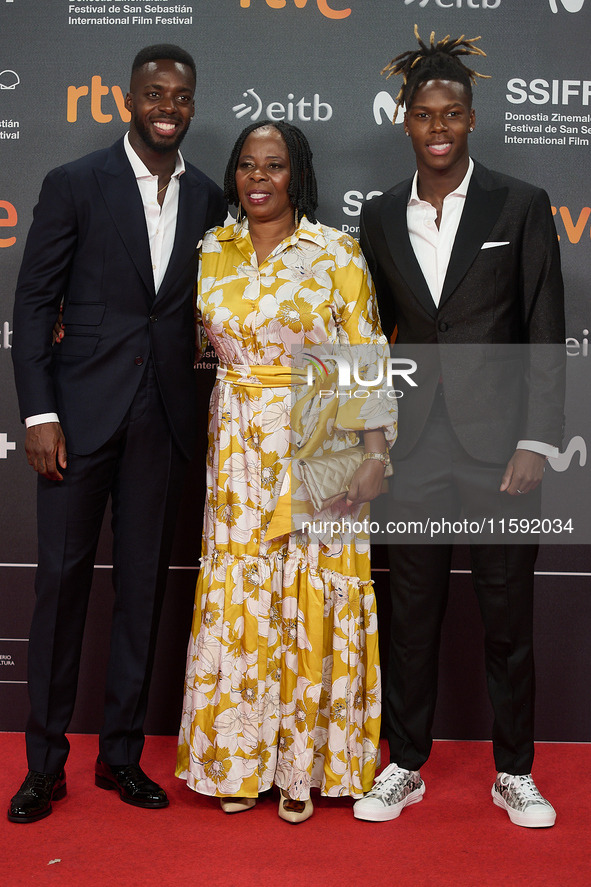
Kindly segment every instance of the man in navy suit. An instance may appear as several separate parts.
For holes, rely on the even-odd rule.
[[[117,790],[122,800],[139,807],[160,808],[169,804],[165,791],[142,772],[139,763],[145,737],[143,730],[158,625],[185,468],[193,453],[198,425],[194,363],[195,339],[192,294],[197,272],[198,249],[205,230],[224,221],[227,208],[220,189],[200,171],[184,161],[178,149],[194,114],[195,66],[192,57],[179,47],[165,44],[144,48],[134,60],[126,105],[132,116],[129,133],[112,146],[50,171],[44,182],[25,249],[16,295],[12,354],[29,464],[38,472],[38,563],[35,606],[29,644],[29,691],[31,706],[26,732],[29,773],[7,812],[11,822],[32,822],[52,813],[52,802],[66,795],[65,762],[70,748],[65,735],[74,708],[83,632],[99,533],[108,498],[112,497],[114,607],[104,713],[94,780],[99,787]],[[62,304],[66,337],[52,348],[52,329]]]
[[[419,346],[418,388],[401,399],[391,494],[392,515],[398,520],[445,518],[452,521],[476,508],[495,521],[510,502],[518,515],[536,511],[546,457],[558,453],[563,423],[564,308],[558,244],[547,194],[539,188],[484,168],[470,158],[468,143],[476,121],[471,99],[474,73],[459,58],[479,52],[472,41],[462,38],[424,45],[395,58],[387,70],[405,77],[398,104],[405,103],[404,127],[416,154],[417,174],[364,206],[361,221],[361,244],[375,282],[383,328],[389,336],[397,326],[396,348],[411,353]],[[447,600],[452,547],[450,538],[444,545],[394,544],[389,548],[392,603],[391,639],[384,699],[384,719],[391,760],[368,795],[354,804],[355,817],[372,821],[396,819],[404,807],[422,800],[425,788],[419,770],[430,754],[437,686],[440,633]],[[556,811],[539,792],[531,776],[534,748],[533,580],[537,546],[473,537],[471,541],[472,578],[485,628],[485,666],[494,715],[493,748],[497,773],[491,796],[515,824],[527,827],[552,827]],[[470,791],[458,773],[457,803]],[[433,351],[435,371],[424,361],[425,345]]]

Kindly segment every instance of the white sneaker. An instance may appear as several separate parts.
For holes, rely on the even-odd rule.
[[[499,772],[491,791],[493,800],[496,805],[506,810],[511,821],[516,825],[533,828],[554,826],[556,818],[556,812],[550,803],[541,795],[534,782],[531,775],[512,775]]]
[[[356,818],[370,821],[381,822],[397,818],[404,807],[421,801],[425,791],[425,786],[420,776],[420,771],[409,771],[393,763],[386,767],[376,779],[370,792],[354,804],[353,811]]]

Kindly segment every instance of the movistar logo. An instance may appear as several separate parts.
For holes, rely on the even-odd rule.
[[[548,461],[555,471],[562,472],[567,470],[576,454],[578,454],[578,463],[580,467],[584,467],[587,460],[587,448],[585,440],[580,436],[575,436],[570,441],[564,453],[559,454],[557,457],[550,457]]]
[[[385,91],[381,91],[375,97],[373,104],[373,113],[375,122],[380,125],[385,121],[392,123],[396,106],[396,102],[389,92]],[[405,107],[401,105],[395,123],[399,124],[403,122]]]
[[[550,6],[553,13],[558,13],[558,2],[560,2],[567,12],[576,13],[580,11],[584,4],[585,0],[549,0]]]

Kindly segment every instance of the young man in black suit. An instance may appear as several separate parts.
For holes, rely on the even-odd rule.
[[[484,168],[469,157],[469,137],[475,125],[471,86],[476,74],[464,65],[459,56],[480,53],[472,40],[445,40],[426,46],[415,31],[420,47],[395,58],[387,70],[405,75],[397,104],[405,103],[404,129],[414,148],[418,174],[365,205],[361,220],[361,244],[375,282],[383,328],[389,337],[397,326],[397,347],[431,344],[437,353],[437,371],[425,372],[414,396],[400,400],[399,437],[393,450],[392,511],[397,520],[415,515],[417,502],[426,516],[457,518],[476,504],[484,515],[496,515],[504,502],[517,508],[537,507],[545,459],[556,452],[562,436],[563,381],[561,372],[564,348],[548,343],[564,343],[563,291],[558,245],[548,197],[543,190]],[[431,730],[436,699],[440,632],[447,600],[452,543],[440,545],[391,544],[389,551],[393,616],[383,715],[392,759],[368,795],[354,805],[355,817],[375,821],[395,819],[404,807],[422,800],[425,787],[419,772],[432,747]],[[531,777],[534,748],[533,582],[536,544],[483,544],[471,538],[472,579],[485,625],[485,660],[489,692],[494,711],[493,748],[498,775],[492,789],[493,800],[518,825],[535,828],[554,825],[555,811],[539,792]],[[523,372],[514,352],[503,355],[502,345],[548,346],[553,354],[526,358],[539,372]],[[468,346],[460,371],[447,345]]]
[[[52,802],[66,795],[65,762],[70,748],[65,735],[74,707],[83,632],[99,533],[108,497],[112,497],[114,607],[105,707],[94,780],[99,787],[117,790],[122,800],[139,807],[160,808],[169,804],[165,791],[145,775],[139,766],[153,657],[177,511],[186,466],[193,453],[198,425],[194,363],[195,338],[192,299],[201,239],[208,228],[223,223],[228,208],[219,188],[196,168],[184,161],[178,149],[194,114],[195,64],[190,55],[176,46],[165,44],[144,48],[134,60],[126,105],[132,116],[129,133],[112,146],[55,169],[45,178],[27,242],[16,293],[12,354],[22,419],[27,424],[26,449],[29,462],[38,473],[38,524],[39,562],[36,578],[36,601],[29,641],[29,690],[31,709],[26,731],[29,774],[9,805],[8,818],[15,822],[33,822],[52,813]],[[52,331],[62,303],[65,339],[52,349]]]

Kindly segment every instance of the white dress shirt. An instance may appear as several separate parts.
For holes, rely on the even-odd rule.
[[[154,279],[155,291],[157,292],[164,277],[172,251],[175,237],[180,185],[179,178],[185,171],[185,165],[181,153],[177,154],[175,169],[166,190],[162,207],[158,203],[158,175],[152,175],[129,143],[129,132],[124,137],[124,145],[127,156],[136,178],[143,204],[148,234]]]
[[[470,157],[468,170],[460,185],[444,198],[439,229],[436,224],[437,211],[433,205],[419,198],[418,193],[418,171],[414,176],[411,192],[407,207],[407,225],[411,244],[436,306],[438,307],[450,258],[465,202],[466,195],[474,167],[473,161]]]
[[[439,229],[436,224],[437,211],[431,204],[419,198],[418,191],[418,171],[414,176],[407,208],[407,224],[409,236],[414,252],[435,304],[438,308],[452,251],[465,203],[465,199],[474,167],[473,159],[470,157],[467,173],[458,187],[444,198]],[[517,449],[529,450],[547,457],[559,455],[558,448],[540,441],[520,440],[517,445]]]
[[[164,276],[171,256],[175,238],[180,185],[179,178],[185,171],[185,163],[179,150],[174,171],[167,187],[162,207],[158,203],[158,176],[151,173],[130,145],[128,132],[124,139],[125,152],[135,175],[144,209],[150,249],[155,290],[157,293]],[[59,422],[58,414],[54,413],[46,413],[32,416],[25,419],[26,428],[49,422]]]

